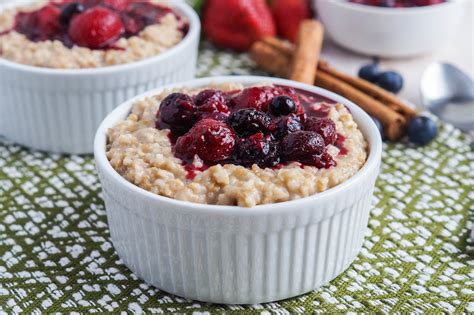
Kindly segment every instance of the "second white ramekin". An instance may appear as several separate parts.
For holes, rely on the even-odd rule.
[[[0,134],[22,145],[41,150],[52,152],[81,154],[82,153],[92,153],[94,134],[101,121],[118,105],[136,95],[148,90],[167,84],[194,78],[195,73],[200,31],[200,21],[193,9],[184,2],[178,1],[172,5],[175,10],[189,20],[190,25],[189,32],[179,44],[158,56],[127,64],[100,68],[69,70],[40,68],[19,64],[0,58]]]
[[[192,88],[207,86],[211,83],[238,82],[247,85],[265,82],[286,85],[318,94],[346,105],[350,110],[369,144],[370,150],[367,161],[360,171],[347,181],[327,191],[305,198],[292,201],[246,208],[234,206],[207,205],[180,201],[156,195],[132,184],[119,175],[111,166],[106,156],[106,131],[129,115],[132,104],[138,99],[159,93],[161,89],[143,94],[123,104],[107,116],[97,131],[94,151],[97,168],[102,186],[110,232],[114,246],[124,263],[138,276],[154,286],[171,293],[193,299],[209,302],[235,304],[259,303],[283,299],[302,294],[317,288],[334,278],[350,265],[360,250],[367,227],[371,199],[380,164],[382,147],[380,135],[371,118],[357,106],[336,94],[316,87],[281,79],[236,76],[201,79],[174,85]]]

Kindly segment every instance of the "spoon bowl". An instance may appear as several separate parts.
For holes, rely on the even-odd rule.
[[[474,131],[474,82],[469,76],[451,64],[447,63],[436,62],[427,67],[422,76],[420,87],[422,103],[426,109],[443,120],[466,132]]]

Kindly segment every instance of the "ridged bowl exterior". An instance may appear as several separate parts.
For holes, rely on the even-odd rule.
[[[93,153],[93,139],[100,122],[118,105],[138,94],[164,85],[194,78],[196,66],[200,29],[199,19],[193,10],[186,4],[180,2],[173,5],[179,13],[187,17],[190,22],[190,30],[185,38],[176,46],[158,56],[129,64],[93,69],[66,70],[41,68],[17,64],[0,58],[0,133],[15,142],[28,147],[51,152],[82,154],[80,153]]]
[[[187,87],[205,86],[212,82],[241,82],[247,84],[270,82],[303,88],[346,104],[351,110],[370,145],[369,157],[363,169],[351,179],[323,193],[293,201],[247,208],[232,206],[203,205],[179,201],[155,195],[129,183],[113,170],[105,155],[106,131],[127,115],[134,100],[125,103],[108,116],[97,132],[95,146],[95,157],[103,192],[110,230],[114,246],[124,263],[140,278],[165,291],[196,300],[219,303],[238,304],[259,303],[284,299],[311,291],[330,281],[348,267],[358,254],[366,231],[372,195],[380,164],[381,142],[377,129],[369,117],[353,104],[327,91],[317,88],[284,80],[256,77],[225,77],[191,81],[182,85]],[[159,91],[154,91],[146,94],[154,94]]]

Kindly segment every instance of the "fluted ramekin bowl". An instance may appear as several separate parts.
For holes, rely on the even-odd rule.
[[[208,302],[238,304],[260,303],[293,297],[318,288],[337,276],[349,266],[358,254],[366,232],[373,190],[379,170],[382,149],[381,138],[377,128],[370,117],[357,106],[341,96],[320,88],[287,80],[263,77],[237,76],[199,79],[166,87],[205,87],[212,83],[236,82],[250,85],[265,82],[289,86],[315,93],[344,104],[350,109],[369,145],[368,159],[363,167],[350,179],[324,192],[308,197],[291,201],[245,208],[236,206],[208,205],[179,201],[151,193],[127,181],[113,169],[106,156],[107,130],[126,118],[134,102],[147,96],[158,94],[162,89],[150,91],[124,103],[106,117],[98,129],[95,140],[94,151],[96,164],[102,186],[109,227],[114,247],[125,264],[139,277],[160,289],[184,297]]]
[[[180,43],[159,55],[139,61],[121,65],[86,69],[53,69],[29,66],[9,61],[0,57],[0,134],[19,144],[36,149],[52,152],[81,154],[93,152],[94,134],[101,121],[119,104],[136,95],[160,86],[194,78],[195,73],[200,31],[200,21],[193,9],[183,1],[175,1],[172,5],[176,12],[186,18],[190,25],[189,31]]]

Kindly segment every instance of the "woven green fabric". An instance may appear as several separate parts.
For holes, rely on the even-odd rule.
[[[9,313],[15,312],[92,311],[110,312],[114,311],[180,313],[202,312],[260,314],[274,314],[325,312],[452,312],[474,312],[474,257],[468,254],[468,211],[474,208],[474,159],[467,139],[457,130],[448,125],[441,125],[440,134],[434,142],[423,148],[413,147],[404,142],[384,145],[382,170],[376,186],[368,232],[361,253],[349,269],[321,289],[299,297],[279,302],[248,306],[233,306],[213,305],[191,301],[162,292],[137,279],[121,262],[111,243],[104,206],[100,194],[100,186],[91,156],[61,156],[29,151],[0,139],[0,310]],[[215,51],[207,46],[201,49],[198,75],[237,74],[257,73],[246,56]]]

